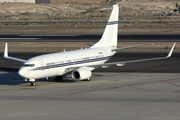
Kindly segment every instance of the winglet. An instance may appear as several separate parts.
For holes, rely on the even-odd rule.
[[[4,57],[7,58],[8,58],[8,44],[6,42],[4,52]]]
[[[169,58],[171,56],[173,51],[176,44],[175,42],[174,44],[166,58]]]
[[[25,63],[23,62],[26,62],[26,60],[12,57],[8,56],[8,44],[6,42],[4,52],[4,58],[5,58],[17,61]]]

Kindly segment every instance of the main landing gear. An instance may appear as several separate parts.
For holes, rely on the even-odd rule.
[[[90,81],[92,79],[90,78],[86,79],[81,81]]]
[[[56,76],[55,75],[54,80],[58,82],[59,81],[63,81],[63,76]]]

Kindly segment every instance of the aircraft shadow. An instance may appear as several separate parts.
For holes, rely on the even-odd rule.
[[[0,71],[11,72],[18,72],[19,68],[12,68],[4,67],[0,67]]]
[[[0,72],[0,79],[1,77],[0,82],[0,86],[3,85],[17,85],[24,84],[23,86],[27,86],[28,85],[29,87],[29,84],[27,84],[25,83],[29,83],[25,81],[24,78],[23,78],[20,76],[19,76],[18,72]],[[64,76],[64,77],[63,81],[54,81],[54,78],[53,77],[49,77],[48,81],[47,79],[46,78],[40,79],[39,79],[36,81],[38,85],[38,81],[40,84],[40,82],[44,82],[45,84],[45,81],[48,85],[48,82],[51,83],[76,83],[80,81],[76,80],[73,80],[71,76],[69,74],[68,76]],[[93,74],[92,77],[102,76],[104,75],[98,74]]]

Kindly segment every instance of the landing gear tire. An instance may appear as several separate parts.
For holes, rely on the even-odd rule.
[[[56,81],[63,81],[63,76],[55,76],[54,79]]]
[[[90,78],[86,79],[82,81],[90,81],[92,79]]]
[[[36,83],[35,82],[31,82],[30,85],[32,86],[36,86]]]

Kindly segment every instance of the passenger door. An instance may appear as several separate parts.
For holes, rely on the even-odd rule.
[[[41,70],[44,71],[45,69],[45,64],[43,60],[41,59],[39,59],[39,60],[41,66]]]

